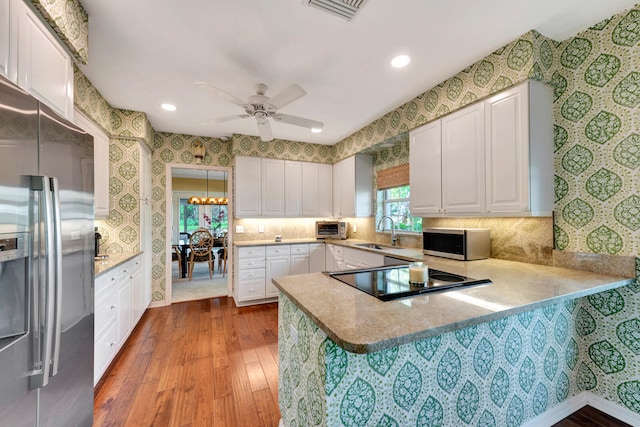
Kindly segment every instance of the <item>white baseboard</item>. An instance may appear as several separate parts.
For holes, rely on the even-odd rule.
[[[586,405],[591,406],[619,420],[634,426],[640,426],[640,414],[636,413],[613,402],[609,401],[590,392],[585,391],[571,398],[566,400],[550,409],[541,415],[527,421],[520,427],[548,427],[562,420]]]
[[[279,422],[278,427],[284,427],[284,426],[283,422],[282,417]]]
[[[161,301],[151,302],[148,308],[154,308],[163,307],[169,305],[164,299],[163,301]]]

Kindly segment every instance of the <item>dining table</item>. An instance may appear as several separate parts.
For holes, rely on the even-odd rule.
[[[185,278],[188,277],[188,273],[187,266],[189,251],[190,241],[187,239],[180,239],[177,243],[173,243],[171,247],[177,247],[180,257],[181,269],[182,273],[181,278]],[[214,237],[213,242],[212,250],[214,250],[214,259],[216,255],[215,248],[222,248],[224,243],[224,237]]]

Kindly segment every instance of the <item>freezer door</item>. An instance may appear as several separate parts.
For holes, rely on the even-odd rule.
[[[52,358],[52,375],[47,386],[40,390],[40,426],[91,426],[93,419],[93,359],[94,263],[93,252],[94,248],[93,161],[93,138],[45,107],[41,105],[40,118],[40,175],[55,177],[53,197],[58,225],[55,233],[59,238],[56,256],[60,263],[57,272],[60,279],[56,289],[58,312],[55,320],[54,347]]]
[[[38,174],[37,154],[37,102],[30,96],[18,89],[5,79],[0,78],[0,232],[8,239],[24,236],[29,251],[30,221],[31,176]],[[16,312],[18,303],[21,308],[34,304],[33,299],[25,301],[29,295],[26,288],[17,282],[19,275],[25,281],[30,262],[6,259],[0,263],[0,285],[3,289],[0,304],[0,322],[13,324],[0,326],[3,330],[8,331],[0,341],[0,424],[13,426],[32,426],[36,425],[37,405],[37,391],[30,389],[30,373],[39,367],[34,366],[34,346],[38,334],[31,331],[12,337],[13,332],[20,332],[18,323],[33,321],[25,311],[22,318]],[[11,246],[10,241],[6,241],[5,250]]]

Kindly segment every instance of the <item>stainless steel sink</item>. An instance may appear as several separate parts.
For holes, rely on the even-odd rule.
[[[373,243],[361,243],[359,244],[355,244],[355,246],[363,247],[371,249],[383,250],[396,249],[396,248],[391,246],[381,245]]]

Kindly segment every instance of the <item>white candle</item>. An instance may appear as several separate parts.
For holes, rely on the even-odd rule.
[[[428,282],[428,267],[420,263],[412,263],[409,268],[410,282],[420,283],[424,283]]]

